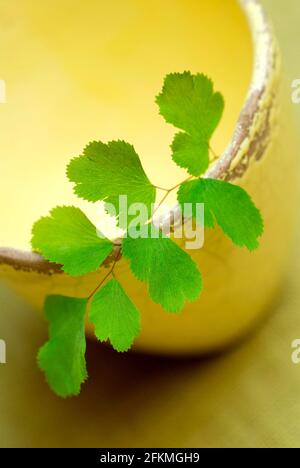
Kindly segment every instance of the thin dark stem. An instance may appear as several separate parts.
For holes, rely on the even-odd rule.
[[[101,288],[102,286],[109,276],[113,274],[115,266],[116,266],[117,260],[118,259],[115,259],[112,266],[108,272],[105,276],[101,281],[90,295],[89,294],[88,301],[88,305],[89,305],[96,294]]]
[[[91,303],[94,297],[101,288],[110,275],[114,277],[115,277],[114,273],[115,267],[121,256],[121,249],[118,249],[117,253],[116,253],[114,258],[113,263],[107,274],[105,276],[93,291],[88,297],[87,300],[87,304],[86,311],[88,315]]]

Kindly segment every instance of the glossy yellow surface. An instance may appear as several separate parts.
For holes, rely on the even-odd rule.
[[[58,399],[49,391],[36,367],[36,350],[46,339],[46,324],[36,312],[6,286],[0,285],[0,337],[7,342],[7,365],[0,365],[0,446],[145,447],[299,447],[300,433],[300,367],[291,363],[291,342],[300,336],[300,290],[299,286],[300,268],[299,235],[293,252],[288,275],[282,284],[280,300],[273,302],[269,309],[272,315],[262,328],[235,350],[214,359],[177,360],[151,357],[134,353],[122,355],[107,350],[95,343],[88,343],[88,363],[90,378],[79,398],[68,400]],[[299,0],[289,0],[288,4],[279,0],[265,0],[278,26],[292,80],[297,76],[297,40],[299,33]],[[285,159],[295,148],[287,136],[281,139],[281,157],[286,177],[280,191],[290,185],[291,175],[296,172],[289,169]],[[42,288],[37,277],[31,277],[24,282],[22,275],[13,277],[14,284],[18,277],[23,291],[39,302],[30,292],[34,285]],[[273,268],[274,253],[265,258],[266,282]],[[281,217],[291,204],[290,199],[278,207],[277,216]],[[285,114],[281,124],[285,123],[284,134],[294,123]],[[265,190],[272,200],[278,196],[279,190],[277,186],[271,190]],[[274,173],[274,167],[264,178],[264,185],[271,181]],[[244,303],[256,296],[256,287],[252,287]],[[300,114],[298,105],[298,122],[300,126]],[[46,281],[41,292],[45,292]]]

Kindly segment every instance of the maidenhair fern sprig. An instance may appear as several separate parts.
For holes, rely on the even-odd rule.
[[[156,99],[160,113],[166,122],[178,129],[171,145],[172,160],[179,166],[187,170],[189,177],[170,189],[155,186],[148,178],[133,146],[122,140],[106,143],[95,141],[89,144],[80,156],[72,159],[67,169],[68,178],[74,185],[74,191],[77,196],[94,203],[102,201],[110,214],[114,214],[120,227],[127,229],[121,241],[115,242],[107,238],[97,229],[80,209],[73,206],[62,206],[54,208],[47,217],[41,218],[33,227],[32,248],[49,261],[60,264],[67,275],[82,276],[96,271],[110,258],[107,273],[94,291],[86,298],[59,296],[47,296],[45,303],[45,314],[49,324],[49,341],[39,350],[38,361],[52,390],[58,395],[64,397],[78,394],[87,375],[85,356],[86,347],[85,326],[87,316],[95,328],[96,337],[101,341],[109,341],[118,352],[127,351],[141,331],[141,319],[139,311],[127,294],[118,278],[118,261],[121,256],[129,262],[131,270],[135,277],[147,284],[150,298],[167,312],[176,313],[181,311],[186,301],[194,301],[199,298],[202,288],[202,278],[197,266],[188,253],[182,249],[167,235],[152,223],[157,207],[153,209],[158,189],[166,192],[158,205],[162,204],[171,192],[177,190],[177,197],[180,208],[191,203],[193,216],[197,222],[197,204],[204,204],[204,226],[211,229],[217,224],[235,245],[253,250],[258,247],[258,239],[263,231],[263,223],[261,215],[246,192],[240,187],[224,181],[201,177],[216,157],[210,145],[211,138],[222,117],[224,102],[222,95],[214,90],[212,81],[204,75],[186,72],[167,75],[161,92]],[[138,222],[128,207],[142,205],[148,214],[144,220]],[[126,195],[126,206],[119,201]],[[139,229],[144,235],[137,236]]]

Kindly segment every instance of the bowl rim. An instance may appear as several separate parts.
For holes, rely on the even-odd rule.
[[[262,102],[268,93],[274,78],[278,70],[279,56],[277,44],[270,21],[260,0],[238,0],[247,20],[252,37],[253,52],[254,60],[251,80],[246,98],[228,146],[218,159],[206,172],[205,177],[229,180],[234,180],[242,176],[248,168],[250,159],[259,159],[265,151],[269,130],[269,116],[272,105],[272,100],[268,100],[264,110],[265,117],[260,123],[259,129],[253,132],[257,116],[260,112]],[[50,263],[37,253],[9,247],[0,247],[0,265],[8,265],[18,270],[49,274],[62,273],[62,268],[59,264]],[[119,249],[119,242],[117,242],[114,249]],[[251,145],[245,143],[251,137]]]

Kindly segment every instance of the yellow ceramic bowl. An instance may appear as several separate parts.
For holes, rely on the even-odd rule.
[[[113,0],[109,2],[90,1],[86,3],[78,2],[69,14],[71,2],[67,0],[37,2],[12,0],[0,8],[0,51],[7,80],[7,103],[0,107],[0,125],[3,130],[0,137],[1,166],[1,244],[24,248],[0,248],[0,276],[41,310],[46,294],[86,296],[106,273],[103,265],[99,272],[78,279],[69,277],[34,253],[26,250],[25,239],[30,240],[30,224],[55,205],[74,201],[64,179],[64,167],[70,156],[79,153],[88,140],[123,138],[135,144],[142,157],[145,168],[154,183],[165,186],[182,179],[182,172],[171,164],[168,147],[173,133],[157,114],[154,99],[166,72],[187,70],[204,72],[211,76],[225,96],[226,109],[223,121],[213,143],[221,157],[210,167],[207,175],[232,181],[248,191],[262,211],[265,222],[265,229],[260,248],[253,253],[234,247],[219,230],[207,231],[204,249],[191,252],[204,276],[204,292],[198,301],[187,305],[180,315],[167,314],[150,300],[145,286],[134,278],[124,260],[118,264],[117,275],[142,313],[142,332],[135,345],[136,349],[154,353],[179,354],[212,352],[229,345],[243,336],[263,317],[282,281],[292,229],[296,181],[296,150],[294,133],[287,106],[288,100],[282,88],[280,58],[271,27],[259,2],[255,0],[201,0],[152,0]]]

